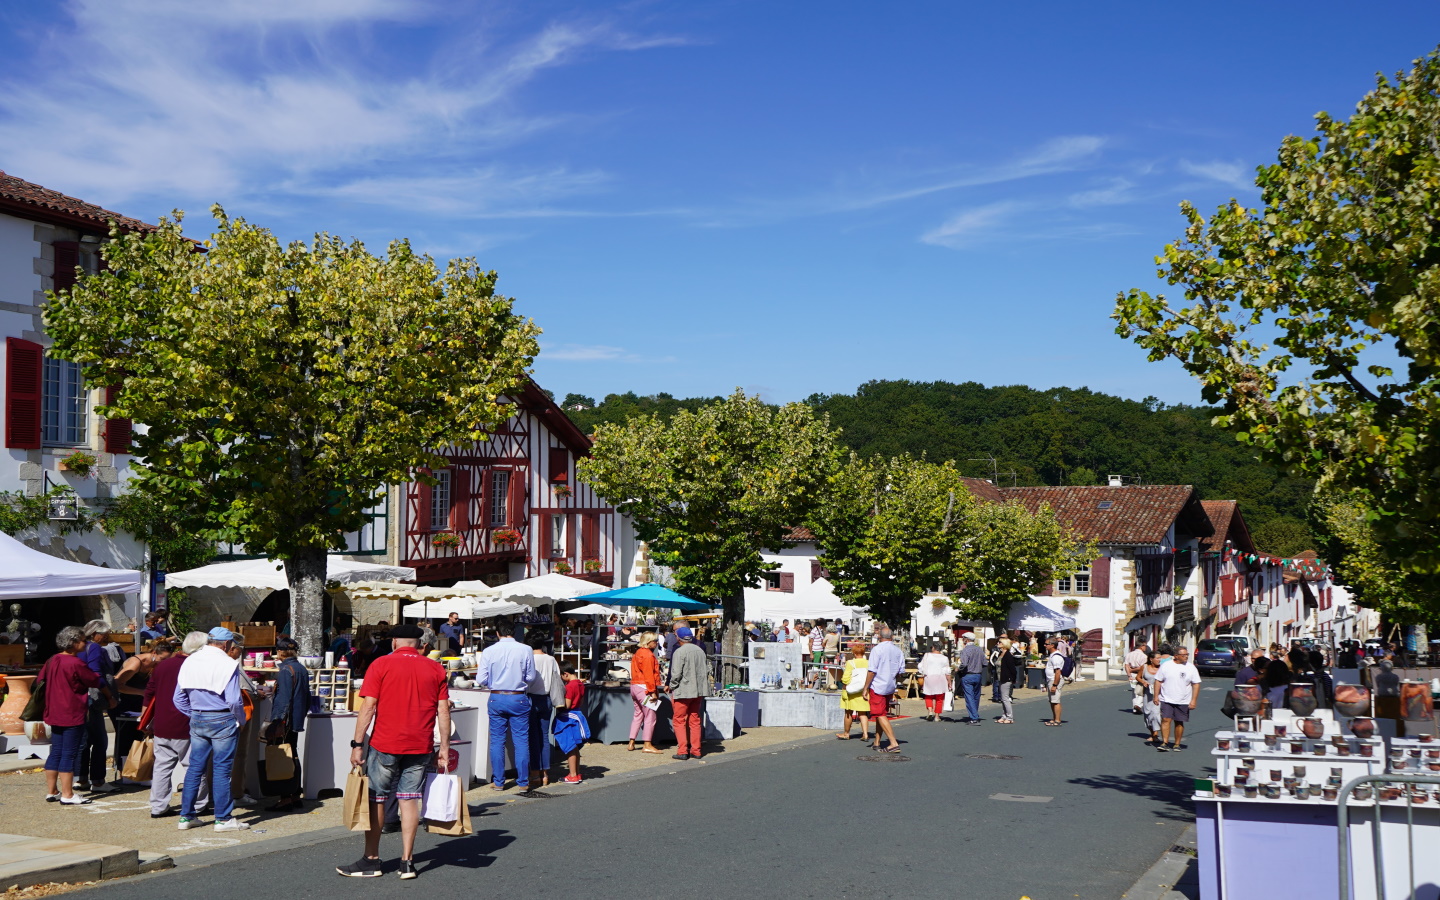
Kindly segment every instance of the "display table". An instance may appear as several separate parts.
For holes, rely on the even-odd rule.
[[[582,710],[591,726],[592,740],[605,744],[628,741],[634,707],[628,686],[605,686],[587,685]],[[736,735],[735,713],[736,701],[707,698],[702,711],[702,740],[724,740]],[[665,742],[674,742],[673,709],[669,697],[662,695],[652,739]]]
[[[333,712],[329,713],[313,713],[307,716],[304,730],[300,735],[297,751],[302,760],[303,791],[305,799],[315,799],[321,790],[342,789],[351,768],[351,749],[349,745],[354,735],[357,714],[353,712]]]
[[[489,744],[489,726],[488,703],[490,694],[488,690],[468,688],[464,689],[451,687],[450,692],[451,701],[473,709],[473,715],[468,714],[455,719],[452,709],[452,723],[459,738],[470,741],[472,745],[471,764],[468,777],[487,783],[491,777],[488,748]],[[507,760],[511,756],[507,747]]]

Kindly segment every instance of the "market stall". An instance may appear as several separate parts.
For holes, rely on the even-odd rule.
[[[289,588],[282,561],[270,559],[251,559],[216,563],[194,569],[168,573],[165,577],[165,587],[185,589],[191,602],[195,604],[197,620],[200,624],[215,623],[224,620],[243,620],[250,616],[269,593]],[[352,585],[378,581],[385,582],[414,581],[414,568],[350,560],[333,554],[327,557],[326,581]]]

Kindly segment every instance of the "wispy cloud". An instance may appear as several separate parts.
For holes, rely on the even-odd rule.
[[[550,344],[542,343],[540,358],[545,361],[584,362],[668,363],[676,361],[673,356],[657,356],[633,352],[621,347],[606,345],[566,344]]]
[[[1132,202],[1135,198],[1135,182],[1123,177],[1114,177],[1107,180],[1105,186],[1071,194],[1068,199],[1070,205],[1079,208],[1098,206],[1118,205]]]
[[[1255,187],[1253,169],[1239,162],[1231,162],[1215,161],[1198,163],[1182,159],[1178,164],[1179,170],[1190,175],[1218,182],[1239,190],[1249,190]]]
[[[921,238],[924,243],[956,249],[966,246],[985,233],[994,230],[997,226],[1026,209],[1026,205],[1015,201],[1003,201],[965,210],[953,216],[937,227],[925,233]]]

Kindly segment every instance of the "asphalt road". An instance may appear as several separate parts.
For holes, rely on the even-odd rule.
[[[108,900],[266,895],[285,899],[343,895],[382,897],[423,890],[428,896],[597,897],[674,895],[701,898],[963,897],[969,899],[1119,898],[1192,821],[1192,779],[1208,774],[1214,731],[1227,721],[1218,712],[1226,679],[1207,679],[1185,753],[1160,753],[1143,745],[1141,719],[1128,713],[1129,692],[1121,683],[1077,691],[1067,698],[1065,728],[1041,727],[1048,710],[1039,698],[1019,705],[1016,726],[913,722],[898,729],[907,761],[860,761],[869,751],[860,741],[827,740],[726,761],[722,751],[707,764],[685,763],[604,788],[536,802],[474,806],[474,837],[443,839],[422,834],[416,847],[420,878],[342,879],[333,869],[360,856],[361,835],[101,887]],[[398,836],[384,837],[382,857],[398,856]],[[972,758],[970,753],[1014,758]]]

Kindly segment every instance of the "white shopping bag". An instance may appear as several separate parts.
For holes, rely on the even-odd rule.
[[[461,793],[459,780],[456,775],[448,773],[427,774],[422,801],[422,818],[432,821],[443,822],[453,822],[458,818]]]
[[[944,701],[943,708],[944,711],[953,711],[955,708],[955,694],[953,690],[947,690]]]

